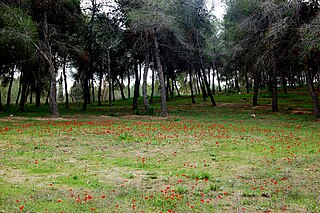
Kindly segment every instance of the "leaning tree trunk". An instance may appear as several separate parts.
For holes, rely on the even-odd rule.
[[[60,117],[58,106],[56,99],[56,74],[53,61],[54,60],[53,58],[50,41],[48,40],[50,39],[49,26],[47,18],[47,14],[48,13],[44,12],[43,17],[43,29],[44,43],[44,47],[43,49],[38,46],[35,44],[36,49],[39,51],[46,61],[48,65],[48,69],[50,78],[50,86],[49,105],[50,109],[53,117]]]
[[[19,106],[19,112],[23,112],[24,110],[25,103],[26,99],[26,95],[28,86],[27,82],[23,82],[22,85],[20,101]]]
[[[176,76],[174,75],[173,83],[177,92],[178,97],[182,96],[181,95],[178,87],[177,84]]]
[[[306,65],[306,78],[309,91],[311,97],[313,102],[314,110],[314,111],[316,118],[320,118],[320,112],[319,99],[316,91],[314,87],[312,75],[311,70],[310,70],[308,65]]]
[[[123,85],[117,77],[116,80],[116,81],[119,87],[122,100],[126,100],[126,97],[125,97]]]
[[[213,96],[212,92],[210,88],[210,86],[208,82],[207,77],[205,73],[204,69],[202,69],[203,76],[206,89],[207,89],[207,94],[209,95],[212,105],[212,106],[216,106],[216,103]]]
[[[7,107],[9,107],[11,102],[11,94],[12,88],[14,77],[14,68],[13,66],[10,77],[10,81],[7,95]]]
[[[200,69],[200,67],[197,71],[198,76],[198,80],[200,84],[201,89],[203,97],[203,101],[206,101],[206,99],[208,96],[204,83],[204,82]]]
[[[18,94],[17,93],[16,103],[14,104],[18,105],[20,96],[21,95],[22,83],[23,80],[22,79],[23,74],[20,75],[19,85]]]
[[[165,86],[164,75],[162,66],[160,58],[159,44],[158,43],[157,37],[158,36],[154,35],[154,52],[156,64],[158,72],[160,85],[161,106],[161,116],[166,117],[168,116],[168,113],[166,101],[166,95]]]
[[[147,113],[149,110],[149,104],[147,94],[147,81],[149,66],[150,57],[149,53],[147,53],[145,63],[143,75],[143,96],[144,106]]]

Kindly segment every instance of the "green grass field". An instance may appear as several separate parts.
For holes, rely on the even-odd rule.
[[[190,105],[190,98],[176,98],[168,103],[170,118],[131,115],[130,101],[117,101],[113,107],[90,105],[87,112],[81,112],[79,106],[73,104],[68,112],[61,107],[62,119],[51,119],[46,105],[38,109],[27,105],[25,113],[19,113],[13,108],[0,115],[0,212],[96,212],[294,212],[320,212],[320,123],[313,118],[311,101],[307,93],[296,90],[287,95],[279,95],[280,113],[272,113],[270,109],[270,97],[266,94],[260,94],[260,107],[251,107],[251,95],[244,94],[222,95],[215,96],[219,107],[211,107],[209,102],[202,102],[199,96],[196,105]],[[156,115],[159,111],[159,105],[155,103]]]

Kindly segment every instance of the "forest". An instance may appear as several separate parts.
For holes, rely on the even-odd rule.
[[[95,212],[152,213],[177,212],[196,213],[255,212],[260,213],[287,212],[320,213],[320,140],[319,110],[320,74],[319,70],[320,52],[320,27],[319,0],[227,0],[223,1],[185,0],[0,0],[0,213],[39,212],[82,213]],[[214,16],[215,8],[223,3],[225,9],[223,18]]]
[[[272,111],[278,112],[278,91],[280,87],[287,94],[287,88],[306,86],[312,100],[315,116],[320,117],[318,93],[319,92],[320,28],[319,1],[315,0],[304,1],[270,0],[226,0],[226,11],[222,21],[216,18],[204,0],[124,0],[104,1],[92,0],[82,2],[78,0],[1,0],[0,5],[0,73],[2,101],[0,107],[1,111],[15,103],[22,113],[27,102],[35,103],[37,107],[45,103],[49,104],[52,117],[60,117],[58,102],[64,102],[67,109],[71,100],[81,102],[84,111],[92,101],[101,106],[104,100],[110,107],[116,98],[123,99],[132,98],[133,113],[139,108],[138,97],[142,95],[144,109],[148,111],[155,95],[161,97],[161,116],[168,116],[167,101],[177,95],[189,95],[191,103],[195,103],[194,95],[202,95],[204,100],[209,99],[212,105],[216,107],[215,94],[223,92],[252,93],[252,106],[258,105],[258,95],[260,90],[268,90],[272,98]],[[66,85],[70,82],[74,85]]]

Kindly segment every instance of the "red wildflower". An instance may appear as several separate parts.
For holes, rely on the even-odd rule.
[[[21,212],[24,208],[24,206],[20,206],[20,210]]]

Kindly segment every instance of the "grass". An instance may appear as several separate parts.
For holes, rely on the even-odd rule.
[[[39,109],[27,105],[25,113],[18,113],[13,107],[0,115],[0,212],[197,212],[320,212],[320,163],[320,129],[319,122],[315,121],[312,114],[290,114],[286,107],[311,109],[311,103],[301,91],[293,91],[288,95],[280,96],[280,113],[273,113],[266,107],[250,107],[250,96],[246,94],[216,95],[218,107],[210,107],[209,102],[202,102],[198,96],[198,104],[192,105],[189,98],[176,98],[168,103],[170,118],[130,115],[130,100],[116,102],[114,107],[98,107],[91,104],[87,112],[81,112],[75,104],[67,112],[61,108],[62,119],[50,119],[46,105]],[[271,100],[266,94],[262,94],[259,99],[263,106]],[[159,106],[156,101],[154,113],[159,113]],[[256,117],[249,116],[254,113]]]

